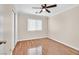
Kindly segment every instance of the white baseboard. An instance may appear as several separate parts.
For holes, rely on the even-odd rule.
[[[28,38],[24,38],[17,41],[28,40],[32,40],[36,39],[40,38],[38,39],[43,38],[49,37],[47,36],[41,36],[43,37],[38,37]]]
[[[79,51],[79,48],[75,47],[64,42],[59,41],[51,37],[47,37],[50,39],[54,40],[63,44],[76,50]]]
[[[41,37],[37,37],[31,38],[27,38],[19,40],[17,41],[27,40],[25,39],[30,40],[41,38],[48,38],[56,41],[61,43],[74,49],[79,51],[79,48],[73,46],[64,42],[59,41],[49,36],[45,36]]]

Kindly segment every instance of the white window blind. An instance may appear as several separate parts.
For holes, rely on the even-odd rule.
[[[41,31],[42,29],[42,20],[30,19],[28,19],[28,31]]]

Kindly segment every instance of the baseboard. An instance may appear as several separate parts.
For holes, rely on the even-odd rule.
[[[31,40],[37,39],[40,38],[38,39],[44,38],[48,38],[53,40],[64,45],[73,49],[79,51],[79,48],[77,48],[65,43],[57,40],[51,37],[46,36],[44,37],[40,37],[32,38],[28,38],[27,40]],[[18,41],[21,41],[26,40],[26,39],[27,38],[20,40]]]
[[[73,49],[77,51],[79,51],[79,48],[77,48],[65,43],[57,40],[51,37],[48,37],[48,38],[60,43],[64,45]]]
[[[28,39],[26,40],[31,40],[38,39],[39,38],[39,39],[43,38],[47,38],[49,36],[45,36],[41,37],[37,37],[31,38],[26,38],[20,39],[17,41],[22,41]]]

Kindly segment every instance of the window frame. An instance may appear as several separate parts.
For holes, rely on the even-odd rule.
[[[30,32],[38,31],[42,31],[43,29],[43,23],[42,19],[28,19],[27,22],[27,31]],[[41,29],[37,30],[39,29],[32,30],[29,30],[29,20],[36,20],[36,21],[40,20],[41,22],[41,26],[40,24],[41,28]]]

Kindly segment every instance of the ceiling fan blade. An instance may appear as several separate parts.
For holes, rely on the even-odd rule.
[[[42,9],[46,8],[47,5],[45,4],[43,4],[41,5]]]
[[[46,8],[46,6],[48,5],[44,4]]]
[[[51,13],[48,9],[44,9],[49,13]]]
[[[43,9],[40,7],[31,7],[34,9]]]
[[[42,10],[38,13],[40,13],[44,10]]]
[[[58,5],[56,4],[48,6],[45,8],[50,8],[55,7]]]

